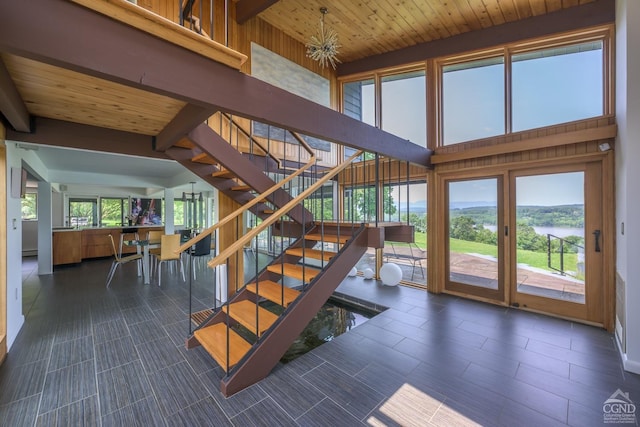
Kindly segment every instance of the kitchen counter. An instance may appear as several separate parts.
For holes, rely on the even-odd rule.
[[[120,242],[120,236],[123,229],[135,228],[146,231],[155,230],[165,230],[163,225],[145,225],[141,226],[97,227],[84,227],[80,228],[64,227],[55,227],[52,229],[53,237],[53,266],[57,265],[78,263],[85,259],[105,257],[113,256],[113,252],[108,235],[111,234],[117,249]],[[123,254],[135,253],[136,247],[126,246],[123,249]]]

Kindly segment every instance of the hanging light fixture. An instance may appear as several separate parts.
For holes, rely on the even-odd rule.
[[[307,49],[306,56],[318,62],[323,68],[330,64],[336,70],[336,64],[341,62],[337,57],[341,46],[338,42],[338,35],[333,29],[325,29],[324,24],[324,18],[328,11],[327,7],[321,7],[320,10],[321,14],[320,27],[319,32],[315,35],[311,36],[309,42],[305,45]]]

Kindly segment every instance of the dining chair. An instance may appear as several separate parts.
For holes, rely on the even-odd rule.
[[[174,262],[177,263],[182,276],[183,281],[186,281],[184,271],[184,266],[182,260],[181,253],[176,253],[176,252],[180,246],[180,234],[161,235],[160,254],[157,258],[158,261],[156,265],[156,269],[158,277],[158,286],[161,286],[161,279],[162,263]]]
[[[193,279],[196,279],[196,264],[199,264],[199,260],[203,260],[204,257],[208,257],[211,253],[211,234],[209,234],[201,240],[196,243],[189,253],[192,258],[191,259],[192,263]]]
[[[138,228],[123,228],[121,231],[120,237],[119,250],[118,255],[119,253],[119,257],[122,257],[122,252],[125,239],[126,240],[137,240],[139,239]]]
[[[160,247],[151,247],[148,249],[151,263],[153,264],[150,270],[154,272],[158,258],[160,255]],[[147,232],[147,240],[151,243],[161,242],[161,237],[165,232],[162,230],[151,230]]]
[[[110,234],[107,236],[109,237],[114,256],[114,260],[107,276],[106,286],[108,289],[117,269],[120,265],[125,264],[132,261],[137,261],[138,269],[142,268],[141,262],[142,262],[142,254],[135,254],[124,257],[121,257],[116,249],[115,243],[112,235]]]

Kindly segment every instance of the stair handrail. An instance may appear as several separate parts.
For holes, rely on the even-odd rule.
[[[311,156],[307,163],[286,178],[276,183],[270,188],[252,200],[246,203],[210,227],[204,230],[200,233],[186,242],[176,249],[175,253],[181,253],[187,250],[222,226],[230,222],[240,215],[259,203],[264,199],[307,170],[316,163],[316,157],[315,153],[307,143],[300,137],[295,132],[291,132],[310,155]]]
[[[245,136],[253,143],[255,144],[266,153],[267,156],[272,158],[277,164],[279,169],[282,168],[282,163],[280,159],[275,156],[267,149],[255,138],[238,123],[234,120],[232,116],[226,113],[221,112],[222,116],[226,117],[229,122],[235,125],[241,132]],[[313,156],[314,154],[311,149],[302,138],[298,136],[295,132],[291,132],[296,138],[305,148]]]
[[[312,185],[261,222],[261,224],[255,227],[248,233],[241,237],[215,257],[208,262],[208,266],[213,268],[224,263],[232,255],[244,247],[249,242],[265,229],[274,223],[280,218],[285,215],[301,202],[314,192],[330,179],[339,173],[352,163],[356,158],[362,154],[362,151],[358,151],[342,163],[335,167]]]

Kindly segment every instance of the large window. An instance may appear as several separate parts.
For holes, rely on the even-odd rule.
[[[97,198],[69,198],[69,226],[98,226],[97,202]]]
[[[504,58],[501,56],[444,66],[442,82],[443,138],[444,145],[505,134],[504,69]]]
[[[381,128],[393,134],[406,139],[418,145],[426,147],[426,82],[424,69],[407,73],[383,76],[381,80],[381,121]]]
[[[26,193],[24,198],[21,201],[21,210],[22,220],[38,220],[37,213],[37,193]]]
[[[602,41],[596,41],[516,54],[512,56],[512,131],[518,131],[578,120],[603,115],[603,50]]]
[[[129,198],[110,198],[104,197],[100,199],[100,222],[101,226],[118,226],[125,225],[125,218],[129,215],[129,211],[128,207],[129,203]]]

